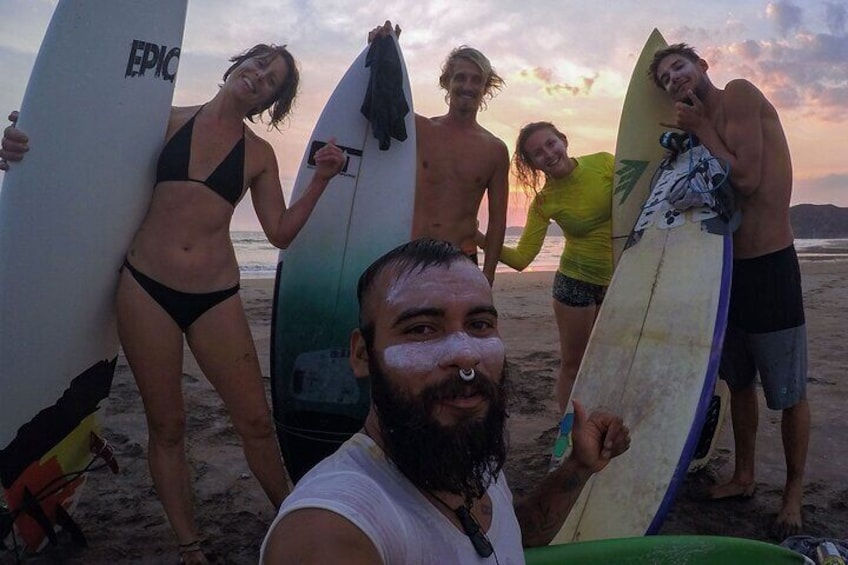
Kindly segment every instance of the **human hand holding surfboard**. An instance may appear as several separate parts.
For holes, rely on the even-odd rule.
[[[346,161],[346,155],[336,144],[336,137],[331,137],[326,145],[322,147],[315,153],[314,158],[316,166],[314,175],[318,180],[328,181],[342,170]]]
[[[8,161],[16,162],[21,160],[25,152],[28,151],[28,138],[24,133],[16,128],[18,116],[18,111],[12,111],[7,118],[13,123],[4,130],[4,134],[0,151],[0,170],[8,170]]]
[[[376,27],[369,32],[367,40],[369,44],[378,37],[386,36],[394,32],[395,38],[398,40],[402,30],[397,23],[393,28],[390,20],[386,20],[384,24]]]

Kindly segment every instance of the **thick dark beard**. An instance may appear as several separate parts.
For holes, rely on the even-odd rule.
[[[380,366],[373,351],[369,357],[372,401],[379,416],[380,429],[386,455],[417,488],[433,491],[444,491],[461,495],[467,500],[480,498],[497,477],[505,462],[508,442],[506,431],[507,376],[505,363],[502,383],[498,384],[478,372],[477,377],[470,383],[463,382],[459,376],[424,390],[419,397],[413,398],[397,389]],[[440,398],[451,397],[468,390],[469,386],[488,400],[489,408],[483,419],[470,417],[450,426],[444,426],[433,418],[434,409]]]

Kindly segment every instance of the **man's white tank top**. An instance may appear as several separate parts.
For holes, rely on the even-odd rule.
[[[370,437],[359,432],[339,448],[337,452],[320,463],[303,477],[282,505],[263,542],[260,553],[263,558],[268,537],[282,517],[298,509],[317,508],[329,510],[342,516],[359,528],[371,541],[386,565],[498,564],[511,565],[524,563],[520,529],[512,505],[512,496],[502,472],[488,490],[492,505],[492,522],[486,534],[495,549],[493,556],[484,559],[476,553],[468,537],[451,522],[400,473]]]

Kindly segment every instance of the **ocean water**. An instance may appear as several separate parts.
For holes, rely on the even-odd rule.
[[[274,278],[278,260],[279,250],[270,244],[262,232],[244,231],[232,231],[231,235],[242,278]],[[564,236],[548,236],[538,256],[534,261],[525,271],[555,271],[559,263],[559,259],[564,243]],[[516,245],[518,238],[514,236],[507,236],[504,241],[508,245]],[[510,268],[499,263],[496,272],[515,272]],[[480,259],[482,263],[483,256],[481,252]]]
[[[270,244],[262,232],[254,231],[235,231],[231,234],[242,278],[274,278],[279,254],[279,250]],[[810,260],[848,260],[848,239],[796,239],[795,244],[800,258]],[[540,252],[534,262],[524,271],[535,271],[552,272],[556,270],[565,240],[563,236],[548,235]],[[518,236],[506,236],[505,243],[510,246],[517,244]],[[515,272],[510,268],[499,263],[496,272]]]

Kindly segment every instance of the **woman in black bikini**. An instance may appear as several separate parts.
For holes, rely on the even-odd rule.
[[[289,207],[285,205],[272,146],[243,125],[266,111],[274,127],[289,113],[300,80],[294,59],[285,48],[261,44],[232,59],[219,92],[203,106],[171,109],[166,142],[158,160],[157,177],[149,210],[128,251],[117,294],[118,327],[123,349],[140,390],[149,427],[149,465],[154,484],[178,541],[183,563],[205,563],[193,514],[192,490],[185,448],[185,408],[182,395],[183,335],[207,378],[222,397],[242,442],[247,462],[273,505],[277,508],[288,493],[290,484],[279,451],[261,376],[260,365],[239,294],[239,270],[229,233],[234,208],[248,190],[262,228],[271,243],[284,249],[302,228],[330,179],[341,170],[345,156],[331,143],[316,153],[316,171],[306,193]],[[19,161],[26,149],[24,134],[12,127],[6,129],[1,158]]]

